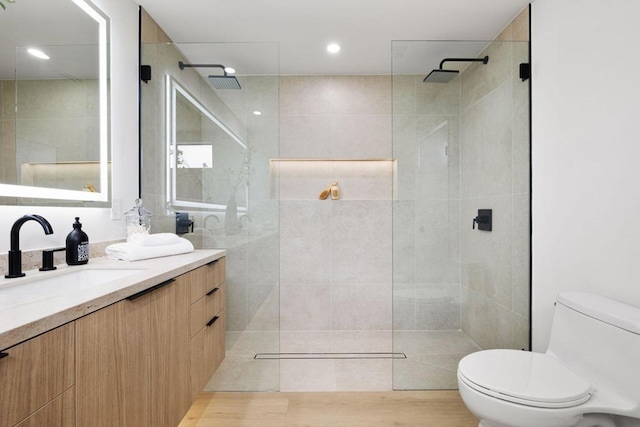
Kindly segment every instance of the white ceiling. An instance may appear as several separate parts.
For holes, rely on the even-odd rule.
[[[392,41],[409,40],[491,40],[530,2],[525,0],[265,0],[136,0],[155,20],[176,43],[233,42],[275,42],[262,49],[253,45],[235,45],[236,57],[233,52],[198,54],[195,44],[189,47],[187,57],[193,62],[222,63],[235,67],[239,75],[262,73],[250,65],[261,62],[273,65],[274,57],[280,74],[389,74],[392,70]],[[403,60],[408,64],[412,58],[419,60],[412,66],[424,68],[423,73],[435,68],[444,56],[458,56],[467,52],[463,47],[449,55],[447,46],[431,49],[431,58],[424,57],[428,52],[421,50],[405,49],[407,44],[394,43],[394,68]],[[329,55],[325,49],[329,42],[337,42],[343,47],[338,55]],[[243,53],[246,47],[249,53]]]
[[[386,74],[393,72],[429,72],[446,56],[476,56],[484,43],[405,43],[399,41],[420,40],[491,40],[528,4],[526,0],[228,0],[135,0],[146,10],[175,42],[182,43],[180,48],[192,63],[220,63],[235,67],[239,75],[266,74]],[[95,44],[96,24],[69,0],[19,0],[0,13],[0,78],[13,78],[16,65],[16,46],[46,45]],[[88,55],[77,61],[68,53],[53,56],[46,69],[55,79],[61,75],[83,77],[97,68],[94,61],[86,67]],[[328,42],[337,42],[343,47],[339,54],[331,55],[326,52]]]

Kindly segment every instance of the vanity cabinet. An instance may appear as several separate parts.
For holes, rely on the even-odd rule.
[[[150,361],[151,321],[151,293],[132,300],[124,300],[76,320],[76,370],[77,416],[78,426],[150,426],[151,406],[149,396],[149,389],[151,381]]]
[[[191,362],[190,366],[191,388],[191,399],[194,400],[203,389],[222,361],[225,353],[225,313],[224,309],[225,297],[225,259],[221,258],[196,270],[191,277]]]
[[[40,425],[65,427],[74,425],[73,399],[68,396],[73,396],[74,374],[74,323],[69,323],[10,348],[2,351],[3,356],[0,361],[0,426],[23,426]]]
[[[188,285],[192,276],[198,274],[199,268],[176,278],[174,283],[151,293],[151,329],[152,333],[151,348],[151,400],[152,404],[151,417],[151,426],[161,426],[174,427],[178,425],[192,404],[189,379],[190,357],[189,349],[190,341],[190,290]]]
[[[194,401],[194,367],[201,369],[199,384],[207,381],[203,375],[212,375],[219,362],[209,355],[221,350],[209,349],[209,343],[203,340],[201,353],[194,351],[194,319],[208,316],[213,309],[221,312],[223,306],[224,262],[224,258],[198,268],[119,302],[76,320],[76,360],[77,426],[133,426],[176,427]],[[201,288],[211,290],[217,282],[218,290],[207,296],[208,290],[194,302],[193,298]],[[219,334],[224,336],[224,327]],[[224,341],[221,352],[224,356]]]

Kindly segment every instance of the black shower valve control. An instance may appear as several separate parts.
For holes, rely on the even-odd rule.
[[[473,220],[472,225],[472,229],[475,229],[476,223],[478,226],[478,230],[488,231],[492,231],[492,209],[478,209],[478,214]]]

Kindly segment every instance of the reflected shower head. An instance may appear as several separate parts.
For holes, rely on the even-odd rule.
[[[489,56],[486,56],[482,58],[447,58],[443,59],[440,63],[440,68],[436,70],[432,70],[423,80],[423,82],[436,83],[447,83],[451,81],[455,76],[459,74],[459,70],[446,70],[442,68],[445,62],[482,62],[483,64],[487,64],[489,60]]]
[[[179,63],[179,67],[182,71],[185,67],[200,68],[222,68],[224,75],[209,75],[208,77],[209,79],[216,89],[242,89],[236,77],[228,75],[225,66],[221,64],[186,64],[181,61]]]

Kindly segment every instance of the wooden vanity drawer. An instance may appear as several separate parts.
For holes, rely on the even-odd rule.
[[[224,358],[225,354],[225,330],[226,314],[224,309],[217,313],[217,317],[214,322],[200,330],[191,340],[191,366],[190,375],[192,383],[192,399],[195,399],[209,381]]]
[[[220,287],[225,281],[225,257],[222,257],[207,264],[191,272],[192,276],[191,283],[191,303],[194,303],[217,287]]]
[[[191,305],[191,337],[193,337],[218,313],[223,309],[225,300],[225,286],[224,283],[216,287],[209,294],[202,297]]]
[[[15,427],[70,427],[75,426],[75,397],[74,388],[72,387],[33,414]]]
[[[11,426],[15,425],[73,386],[75,361],[74,354],[74,323],[70,323],[60,327],[3,351],[4,356],[0,360],[0,409],[0,426]]]

